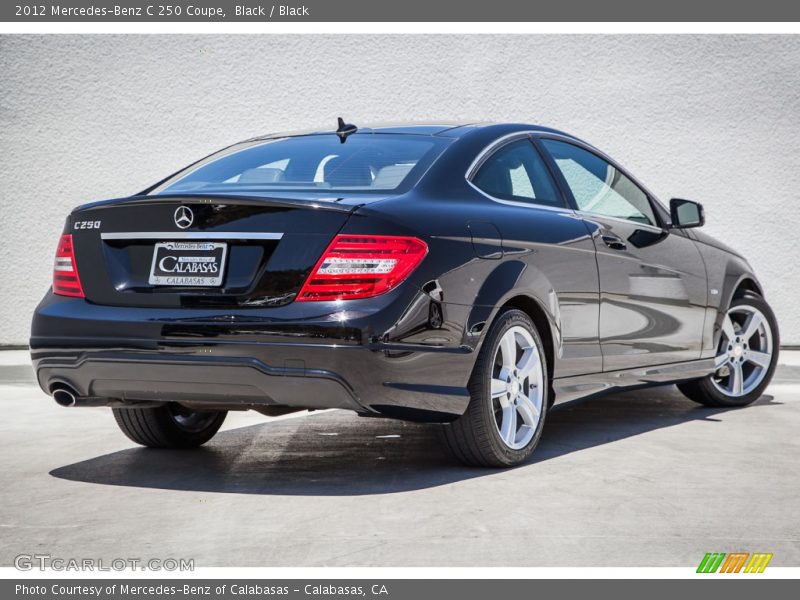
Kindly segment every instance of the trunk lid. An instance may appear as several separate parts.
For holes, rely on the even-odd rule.
[[[175,307],[180,306],[278,306],[292,302],[312,268],[336,233],[340,231],[352,212],[363,204],[380,199],[375,197],[322,199],[305,197],[245,198],[238,196],[181,196],[136,197],[99,202],[79,207],[69,217],[66,233],[72,233],[77,264],[87,301],[102,305]]]

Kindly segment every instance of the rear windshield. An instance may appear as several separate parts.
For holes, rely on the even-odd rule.
[[[348,137],[343,144],[335,134],[321,134],[243,143],[219,152],[177,174],[150,192],[152,194],[170,194],[187,192],[249,194],[269,193],[274,191],[367,192],[396,192],[408,190],[440,154],[449,140],[430,136],[392,134],[356,133]]]

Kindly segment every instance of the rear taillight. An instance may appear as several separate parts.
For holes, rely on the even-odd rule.
[[[335,237],[315,266],[297,297],[296,301],[319,301],[353,299],[373,297],[385,293],[402,283],[420,263],[427,253],[428,249],[424,241],[412,237],[340,234]]]
[[[56,254],[53,272],[53,292],[59,295],[77,297],[85,297],[78,273],[73,246],[72,234],[63,234],[60,239]]]

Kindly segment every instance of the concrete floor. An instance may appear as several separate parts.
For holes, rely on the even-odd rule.
[[[44,552],[63,557],[195,558],[195,566],[693,566],[709,551],[761,551],[774,553],[773,566],[800,566],[800,366],[782,366],[767,394],[746,410],[717,410],[698,407],[671,387],[619,394],[572,405],[550,413],[541,445],[530,463],[508,471],[466,469],[446,459],[430,426],[363,418],[337,411],[273,419],[249,413],[231,413],[224,429],[206,447],[195,451],[157,451],[134,447],[117,429],[109,409],[62,409],[33,386],[29,368],[0,357],[0,401],[5,410],[0,432],[0,566],[9,566],[16,554]]]

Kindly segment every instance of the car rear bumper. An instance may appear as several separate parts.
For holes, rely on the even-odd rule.
[[[174,401],[219,408],[241,409],[271,406],[320,409],[341,408],[367,414],[427,421],[449,421],[463,413],[470,399],[466,387],[475,357],[471,348],[464,345],[435,346],[400,342],[389,337],[368,336],[367,328],[384,327],[394,302],[390,298],[372,313],[332,326],[330,320],[302,319],[302,327],[297,327],[298,316],[283,312],[281,317],[255,321],[251,310],[248,323],[229,315],[223,327],[208,314],[187,319],[186,309],[169,314],[161,309],[135,309],[90,305],[82,300],[48,296],[37,309],[32,326],[31,351],[39,385],[48,394],[58,387],[67,387],[80,398],[113,401],[114,405],[153,401]]]
[[[62,385],[75,391],[79,397],[98,398],[128,402],[157,401],[179,401],[235,408],[276,405],[310,408],[344,408],[364,412],[355,391],[341,375],[328,370],[272,366],[250,356],[210,356],[152,352],[112,351],[94,348],[75,354],[46,354],[37,351],[36,370],[40,385],[46,391]],[[211,355],[214,350],[206,345],[204,352]]]

